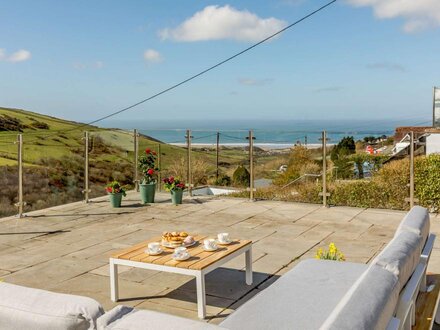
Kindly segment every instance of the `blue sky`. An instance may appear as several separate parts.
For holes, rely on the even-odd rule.
[[[80,121],[91,121],[145,98],[210,66],[247,47],[257,40],[326,3],[320,0],[241,1],[140,1],[82,0],[74,1],[24,0],[0,1],[0,106],[20,108]],[[440,85],[439,40],[440,7],[434,0],[406,1],[390,0],[342,0],[269,42],[184,86],[116,117],[120,120],[237,119],[249,118],[256,119],[383,119],[401,117],[419,122],[431,119],[432,85]]]

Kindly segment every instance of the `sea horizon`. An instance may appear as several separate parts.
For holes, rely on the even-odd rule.
[[[161,120],[109,120],[104,122],[99,126],[107,128],[117,128],[127,130],[137,129],[139,133],[146,135],[169,144],[182,145],[186,143],[186,130],[191,129],[192,142],[193,146],[211,146],[216,144],[217,133],[219,133],[220,146],[246,146],[249,130],[253,130],[255,140],[254,145],[274,149],[286,148],[295,144],[310,145],[316,145],[321,143],[322,131],[326,129],[329,145],[337,143],[345,136],[352,136],[356,140],[361,140],[367,136],[393,136],[396,127],[414,124],[409,120],[286,120],[257,120],[252,120]]]

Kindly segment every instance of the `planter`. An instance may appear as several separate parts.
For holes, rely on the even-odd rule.
[[[171,190],[171,199],[173,204],[175,205],[182,204],[183,190]]]
[[[156,188],[156,184],[155,182],[153,183],[144,183],[140,184],[140,191],[141,199],[143,204],[152,203],[154,203],[155,194]]]
[[[121,193],[110,193],[109,196],[110,203],[113,208],[119,208],[121,205],[122,198],[123,194]]]

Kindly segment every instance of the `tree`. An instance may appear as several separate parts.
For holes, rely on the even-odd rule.
[[[350,155],[355,153],[356,149],[356,147],[355,142],[353,136],[346,136],[348,137],[343,137],[339,143],[334,147],[331,153],[331,160],[334,162],[339,159]]]
[[[233,176],[233,181],[235,186],[238,186],[249,187],[250,183],[250,174],[247,169],[243,166],[240,166],[234,171]]]

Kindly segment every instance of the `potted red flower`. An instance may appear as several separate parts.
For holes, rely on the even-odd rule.
[[[117,208],[121,206],[122,197],[124,196],[125,198],[126,194],[125,189],[116,181],[114,181],[106,185],[106,190],[109,196],[109,199],[112,207]]]
[[[157,158],[157,154],[149,148],[147,148],[144,155],[139,158],[139,167],[142,172],[144,177],[142,183],[140,183],[140,192],[142,203],[154,203],[155,192],[156,188],[156,183],[157,173],[159,169],[156,165]]]
[[[164,186],[165,190],[169,191],[171,194],[172,203],[175,205],[182,204],[183,191],[185,188],[185,183],[182,181],[176,178],[172,177],[168,177],[163,179]]]

